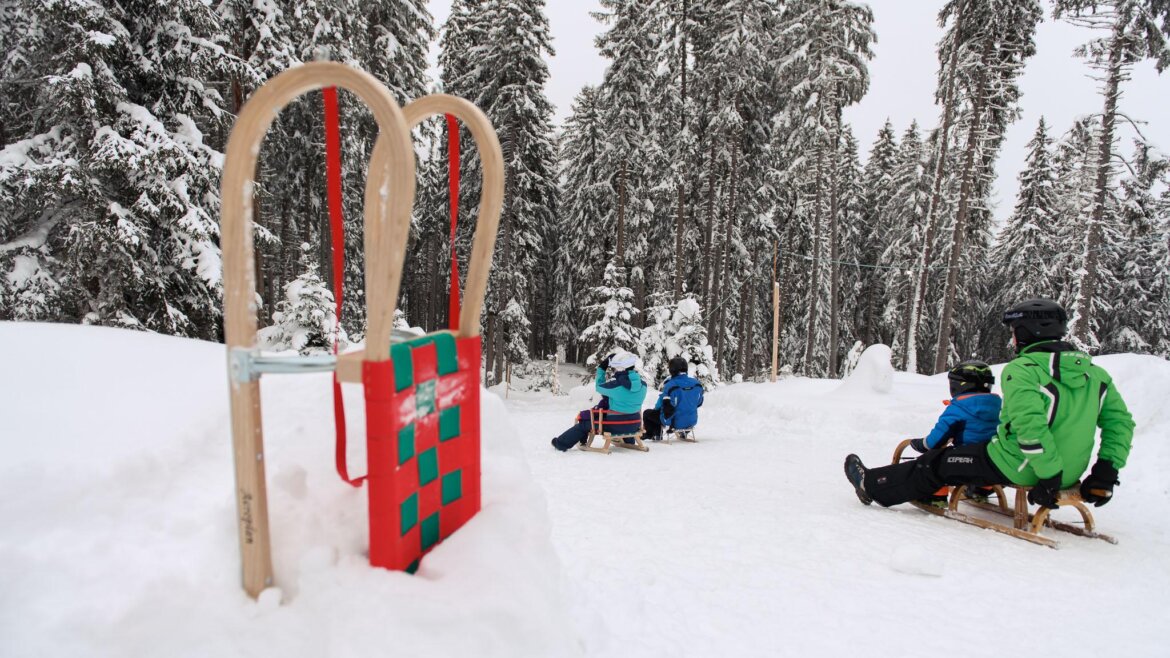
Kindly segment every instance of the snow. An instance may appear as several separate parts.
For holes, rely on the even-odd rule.
[[[559,561],[551,545],[546,505],[524,462],[502,403],[488,394],[484,400],[484,510],[425,559],[417,577],[370,568],[366,556],[366,492],[344,485],[335,474],[329,376],[269,377],[263,383],[268,488],[277,586],[254,603],[240,589],[224,349],[222,345],[107,328],[0,322],[5,371],[0,398],[17,404],[6,405],[0,447],[0,644],[3,656],[323,656],[377,655],[391,650],[404,655],[576,655],[580,650],[567,615]],[[350,473],[364,473],[361,390],[346,386],[350,432]]]
[[[253,602],[239,588],[223,346],[136,332],[93,327],[0,323],[6,373],[0,393],[8,401],[0,441],[0,636],[5,657],[118,655],[237,656],[479,655],[524,656],[808,655],[951,656],[960,637],[964,655],[1014,654],[1041,641],[1046,655],[1163,655],[1164,629],[1170,620],[1170,536],[1165,523],[1170,416],[1163,399],[1170,388],[1170,363],[1149,356],[1119,355],[1096,359],[1112,373],[1139,427],[1114,503],[1094,511],[1101,529],[1119,538],[1119,545],[1067,536],[1055,551],[902,507],[888,510],[860,505],[840,472],[843,455],[855,451],[871,466],[887,461],[898,440],[927,431],[946,397],[946,379],[891,371],[887,353],[870,348],[846,382],[789,377],[775,383],[733,383],[708,393],[697,430],[698,443],[651,443],[650,453],[557,453],[548,444],[591,399],[582,368],[561,366],[564,396],[513,387],[507,401],[484,394],[484,512],[424,560],[418,577],[372,569],[365,559],[365,493],[338,482],[334,469],[328,376],[268,377],[263,382],[269,490],[277,586]],[[352,472],[363,473],[360,390],[347,388]]]

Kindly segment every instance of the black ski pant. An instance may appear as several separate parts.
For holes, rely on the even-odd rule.
[[[663,428],[661,421],[660,409],[648,409],[643,412],[642,420],[644,431],[644,438],[651,440],[661,439]]]
[[[984,486],[1001,485],[1011,483],[998,469],[987,454],[987,443],[933,449],[913,460],[893,465],[867,469],[864,484],[865,491],[878,503],[886,507],[928,497],[944,485],[967,485]]]

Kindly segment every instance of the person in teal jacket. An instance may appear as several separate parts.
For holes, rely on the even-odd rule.
[[[1058,303],[1045,299],[1030,299],[1005,310],[1002,321],[1010,328],[1017,355],[1001,372],[1001,387],[1004,399],[998,431],[990,442],[931,451],[914,461],[867,470],[856,454],[846,457],[845,473],[862,503],[889,506],[924,497],[942,485],[1014,485],[1030,487],[1027,500],[1035,505],[1056,509],[1060,491],[1080,483],[1079,492],[1084,501],[1100,506],[1110,502],[1120,469],[1126,465],[1136,425],[1110,375],[1086,354],[1062,340],[1067,330],[1067,313]],[[1096,449],[1096,463],[1081,481]],[[1100,429],[1099,448],[1096,438]]]
[[[601,402],[591,410],[584,410],[577,415],[576,424],[551,441],[552,446],[559,451],[566,451],[576,444],[583,444],[588,437],[591,424],[591,411],[602,410],[605,428],[613,434],[633,434],[641,428],[641,411],[647,390],[636,370],[637,357],[629,352],[619,351],[602,360],[595,374],[595,389],[603,396]],[[611,380],[606,377],[606,370],[612,368],[615,374]]]

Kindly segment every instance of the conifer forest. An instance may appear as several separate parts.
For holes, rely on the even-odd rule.
[[[707,381],[766,378],[776,332],[780,367],[805,376],[840,377],[868,344],[889,344],[899,369],[931,374],[970,357],[1001,363],[1012,355],[999,314],[1015,300],[1050,296],[1069,309],[1072,340],[1093,353],[1135,352],[1170,357],[1170,157],[1118,128],[1144,118],[1124,104],[1128,72],[1141,61],[1170,67],[1170,3],[1166,0],[949,0],[938,16],[936,122],[859,136],[841,117],[867,94],[876,33],[870,7],[846,0],[599,0],[597,48],[608,64],[600,85],[581,88],[563,125],[556,126],[546,88],[553,49],[544,0],[455,0],[449,19],[437,25],[423,0],[67,0],[0,0],[0,319],[104,325],[219,341],[223,332],[219,186],[225,143],[239,108],[266,79],[302,63],[328,58],[362,68],[387,85],[402,104],[436,90],[463,97],[478,105],[496,126],[506,161],[506,194],[482,322],[486,373],[497,382],[512,367],[557,354],[584,365],[618,347],[639,352],[652,379],[663,376],[669,356],[686,353]],[[363,335],[362,193],[377,124],[355,97],[341,93],[346,268],[341,329],[335,328],[321,92],[313,92],[282,111],[263,144],[255,195],[258,305],[270,347],[308,351]],[[1092,29],[1071,63],[1099,83],[1098,103],[1071,126],[1037,122],[1010,215],[998,223],[989,200],[1006,129],[1019,118],[1019,80],[1036,51],[1035,32],[1041,20],[1069,21]],[[431,331],[447,326],[451,248],[446,125],[434,120],[415,131],[418,188],[399,306],[401,324]],[[480,198],[474,141],[463,131],[456,255],[465,271]],[[438,74],[429,73],[428,50],[438,42]]]

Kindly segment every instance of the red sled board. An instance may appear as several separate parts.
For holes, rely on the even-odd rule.
[[[480,391],[481,337],[458,338],[451,332],[439,332],[406,342],[392,344],[390,361],[363,362],[363,382],[366,405],[369,507],[370,563],[375,566],[414,573],[424,555],[470,520],[481,509]]]

